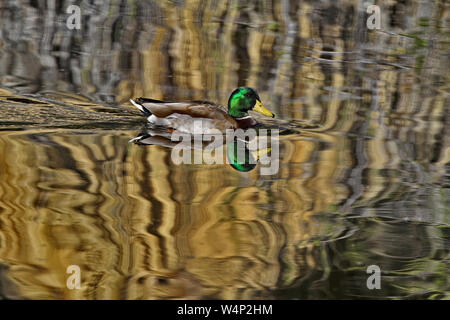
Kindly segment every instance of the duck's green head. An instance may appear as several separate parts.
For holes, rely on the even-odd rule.
[[[275,117],[275,115],[263,106],[258,95],[254,89],[247,87],[239,87],[231,93],[230,97],[228,101],[228,114],[235,118],[240,118],[249,116],[247,111],[252,110],[258,112],[266,116]]]

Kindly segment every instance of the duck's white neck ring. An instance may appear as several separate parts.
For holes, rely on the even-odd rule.
[[[244,116],[246,117],[234,118],[237,120],[242,120],[247,119],[252,117],[250,116]]]

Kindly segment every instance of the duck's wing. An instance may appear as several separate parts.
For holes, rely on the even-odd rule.
[[[178,102],[168,102],[145,98],[139,98],[131,102],[135,105],[143,112],[148,115],[152,114],[160,118],[164,118],[175,113],[188,115],[192,117],[213,119],[229,121],[235,123],[234,119],[225,112],[224,108],[216,104],[206,101]]]

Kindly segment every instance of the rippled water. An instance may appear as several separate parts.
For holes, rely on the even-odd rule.
[[[449,209],[450,188],[449,81],[449,5],[442,1],[376,1],[381,8],[382,30],[367,30],[364,4],[360,1],[251,1],[245,5],[235,1],[187,1],[182,2],[126,1],[81,2],[82,30],[69,30],[66,25],[68,1],[26,2],[2,1],[0,10],[0,297],[36,299],[139,299],[198,298],[240,299],[249,298],[291,299],[394,298],[450,299],[450,232]],[[271,175],[263,175],[260,164],[248,172],[238,171],[229,164],[174,164],[169,146],[137,144],[129,141],[147,132],[146,121],[127,100],[139,96],[173,100],[210,100],[226,104],[230,91],[243,84],[257,89],[264,104],[278,115],[275,120],[263,120],[264,126],[282,129],[279,139],[279,170]],[[79,265],[81,272],[81,289],[71,291],[66,285],[68,265]],[[368,290],[366,283],[370,264],[381,268],[381,289]]]

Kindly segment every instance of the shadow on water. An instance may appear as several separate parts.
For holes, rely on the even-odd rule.
[[[40,299],[245,299],[249,298],[304,299],[449,298],[450,248],[449,200],[450,168],[448,89],[448,6],[438,1],[380,1],[382,30],[365,29],[367,15],[361,1],[280,1],[251,1],[245,5],[228,1],[168,3],[161,1],[104,1],[100,4],[81,3],[82,29],[69,30],[66,25],[68,1],[52,4],[4,2],[0,6],[0,297]],[[211,153],[202,153],[210,142],[185,149],[192,160],[200,153],[200,164],[174,163],[174,143],[164,129],[151,127],[127,100],[141,96],[171,100],[209,100],[225,104],[231,91],[242,84],[256,88],[263,102],[277,114],[277,119],[262,119],[261,129],[281,129],[277,141],[276,171],[264,172],[263,156],[272,157],[275,147],[250,148],[250,142],[224,141]],[[79,265],[82,275],[81,290],[69,290],[66,285],[68,265]],[[366,284],[370,264],[381,268],[381,290],[369,290]],[[239,147],[245,150],[243,162],[236,158]],[[224,163],[209,161],[217,155]]]

